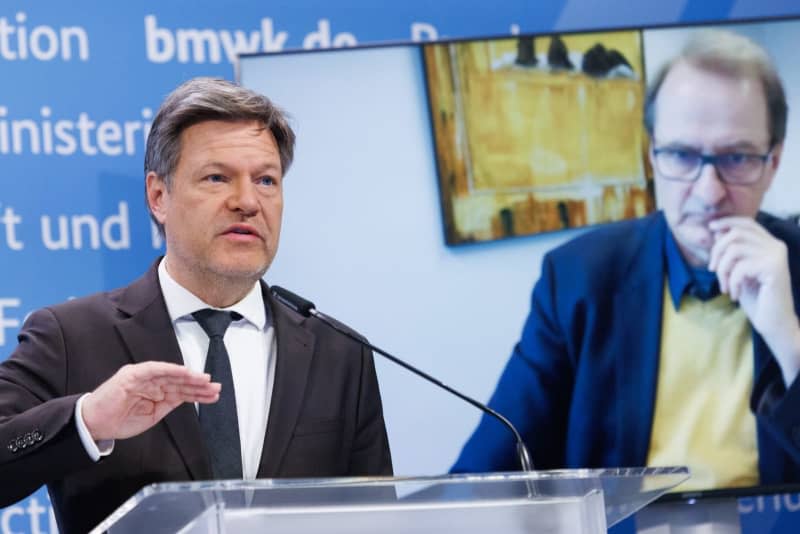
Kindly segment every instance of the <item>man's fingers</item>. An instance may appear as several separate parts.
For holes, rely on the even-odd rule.
[[[199,396],[192,401],[186,401],[189,402],[197,402],[201,404],[211,404],[217,402],[219,399],[219,394],[215,394],[210,396]]]
[[[732,217],[724,217],[710,221],[709,224],[709,229],[713,232],[725,232],[733,229],[752,230],[761,230],[766,232],[760,224],[756,222],[753,218],[741,216],[734,216]]]
[[[157,379],[142,383],[142,387],[147,387],[159,389],[163,391],[177,391],[182,389],[199,391],[203,390],[216,389],[220,387],[219,382],[204,382],[197,384],[197,383],[178,381],[163,379]]]
[[[717,257],[716,265],[714,267],[720,286],[720,290],[724,293],[730,293],[730,276],[736,265],[743,261],[756,255],[757,251],[757,247],[744,243],[735,243],[726,247]]]
[[[731,300],[738,301],[741,297],[744,291],[748,289],[749,284],[753,284],[755,275],[758,269],[757,260],[751,258],[739,261],[734,265],[728,277],[729,293]]]
[[[744,217],[726,217],[718,219],[709,222],[709,229],[714,235],[715,240],[712,249],[711,260],[708,265],[713,265],[714,251],[721,251],[732,242],[739,240],[746,240],[756,242],[760,242],[764,240],[774,239],[765,229],[752,218]]]
[[[197,402],[198,399],[203,398],[218,398],[221,388],[220,383],[213,383],[208,385],[208,387],[179,387],[168,393],[168,397],[179,399],[183,402]]]
[[[143,396],[155,400],[161,398],[164,394],[180,390],[181,388],[196,389],[200,391],[206,390],[210,391],[216,388],[210,380],[210,375],[202,373],[193,373],[187,368],[185,372],[176,372],[172,369],[165,375],[158,369],[134,370],[131,376],[122,378],[124,390],[133,396]]]
[[[201,384],[210,382],[210,376],[205,373],[196,372],[182,365],[164,362],[151,361],[122,367],[121,372],[126,374],[128,379],[137,383],[153,381],[192,384]]]
[[[209,382],[201,385],[189,384],[178,384],[166,381],[161,383],[151,382],[143,385],[138,394],[142,397],[152,401],[160,401],[167,398],[170,399],[192,399],[197,396],[209,396],[218,395],[221,388],[221,384]]]
[[[187,388],[180,388],[170,392],[162,392],[162,395],[154,395],[155,398],[151,398],[143,397],[135,403],[130,412],[130,415],[139,417],[150,416],[154,417],[154,422],[160,419],[183,403],[192,403],[197,402],[206,404],[216,402],[219,398],[219,387],[209,389]]]
[[[717,271],[722,254],[731,246],[736,243],[747,244],[757,247],[763,247],[767,248],[775,239],[761,227],[754,223],[754,226],[739,227],[716,231],[714,233],[714,243],[711,249],[708,268],[712,271]]]

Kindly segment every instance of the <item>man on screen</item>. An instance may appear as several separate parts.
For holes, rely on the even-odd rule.
[[[782,84],[766,53],[749,39],[728,32],[710,31],[696,35],[656,78],[649,91],[645,112],[659,211],[642,219],[614,224],[583,235],[546,255],[532,297],[532,308],[521,335],[489,404],[519,426],[538,468],[662,465],[689,465],[693,477],[685,487],[704,488],[800,482],[800,385],[796,379],[800,365],[800,228],[758,210],[780,163],[786,127],[787,107]],[[464,447],[454,471],[514,470],[513,436],[486,417]]]
[[[203,78],[183,83],[162,103],[149,135],[145,160],[145,188],[149,210],[166,239],[166,255],[130,286],[33,312],[19,334],[19,347],[0,366],[0,504],[5,507],[47,483],[61,532],[86,532],[146,484],[163,481],[279,477],[390,475],[392,468],[372,354],[346,338],[277,304],[261,280],[276,252],[281,225],[284,176],[292,160],[295,136],[282,112],[265,97],[225,81]]]

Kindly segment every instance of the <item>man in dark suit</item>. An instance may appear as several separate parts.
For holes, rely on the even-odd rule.
[[[533,293],[531,312],[489,404],[519,427],[539,468],[665,465],[690,465],[693,477],[688,487],[702,488],[800,482],[800,384],[796,378],[800,364],[800,233],[797,226],[758,211],[779,165],[786,129],[787,107],[781,83],[765,52],[749,40],[724,31],[698,34],[653,82],[645,110],[659,211],[642,219],[614,224],[584,235],[546,255]],[[487,471],[515,469],[514,441],[507,431],[485,416],[455,463],[454,471]]]
[[[18,349],[0,367],[0,506],[8,505],[47,483],[61,532],[86,532],[143,486],[151,482],[235,478],[391,475],[392,468],[372,354],[356,343],[275,303],[262,279],[276,252],[282,215],[282,181],[293,157],[294,135],[282,112],[263,96],[222,80],[194,79],[178,87],[162,104],[149,134],[145,162],[147,203],[166,240],[167,254],[130,286],[47,308],[32,314],[20,333]]]

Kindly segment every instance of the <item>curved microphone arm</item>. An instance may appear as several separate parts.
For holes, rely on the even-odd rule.
[[[277,300],[291,309],[306,317],[314,317],[337,332],[381,355],[394,363],[445,390],[495,418],[514,434],[516,441],[516,451],[522,471],[529,472],[534,470],[530,454],[520,434],[511,422],[503,415],[491,408],[451,387],[432,376],[361,338],[343,328],[334,320],[316,309],[313,303],[279,286],[271,286],[270,290]]]

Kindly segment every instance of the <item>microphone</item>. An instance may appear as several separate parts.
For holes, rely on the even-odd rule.
[[[534,470],[530,454],[518,431],[510,421],[503,415],[482,403],[458,391],[419,369],[360,338],[338,325],[335,320],[316,310],[313,303],[279,286],[271,286],[270,289],[272,294],[279,302],[305,317],[313,316],[337,332],[383,356],[398,365],[452,394],[497,419],[508,429],[512,432],[516,440],[516,451],[522,471],[529,472]]]

